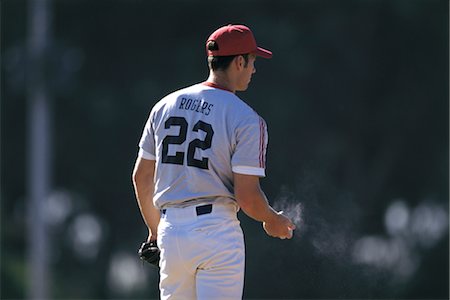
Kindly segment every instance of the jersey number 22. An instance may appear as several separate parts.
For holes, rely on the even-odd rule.
[[[182,145],[186,140],[188,128],[188,123],[184,117],[171,117],[165,121],[165,128],[168,129],[173,126],[178,126],[180,129],[178,135],[167,135],[162,142],[163,147],[162,152],[162,163],[168,163],[172,164],[183,165],[185,153],[176,151],[175,155],[168,155],[169,145]],[[202,157],[201,159],[197,159],[194,157],[196,148],[203,150],[211,148],[212,138],[214,134],[211,124],[199,120],[193,127],[192,131],[197,132],[200,130],[206,133],[204,140],[201,140],[197,138],[189,142],[187,154],[187,165],[190,166],[202,169],[208,169],[208,165],[209,159],[206,157]]]

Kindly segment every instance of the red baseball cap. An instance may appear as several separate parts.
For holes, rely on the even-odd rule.
[[[230,25],[219,28],[211,34],[206,43],[207,56],[227,56],[251,53],[264,58],[272,58],[272,52],[268,50],[258,47],[252,31],[247,26],[241,25]],[[208,44],[211,40],[216,42],[217,50],[208,50]]]

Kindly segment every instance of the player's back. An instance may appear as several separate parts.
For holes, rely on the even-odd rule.
[[[190,201],[200,201],[205,198],[224,197],[233,199],[233,170],[241,168],[254,168],[258,176],[264,167],[264,155],[265,123],[251,108],[237,97],[234,93],[202,84],[197,84],[168,95],[155,105],[150,115],[151,131],[154,138],[154,152],[156,163],[155,202],[161,208],[168,205],[181,205]],[[237,149],[240,140],[254,140],[260,153],[254,154],[253,146],[243,144]],[[255,155],[260,162],[253,161]],[[235,155],[238,149],[239,153]]]

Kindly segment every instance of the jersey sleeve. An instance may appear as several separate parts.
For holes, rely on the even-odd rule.
[[[247,175],[255,175],[261,177],[265,177],[265,170],[266,152],[268,140],[267,126],[264,120],[260,116],[256,116],[247,119],[238,126],[236,130],[236,142],[234,153],[232,157],[232,172]]]
[[[143,131],[139,144],[140,150],[139,148],[138,156],[145,159],[150,160],[154,160],[156,159],[155,150],[155,146],[154,131],[153,129],[151,119],[152,121],[152,114],[150,114]]]

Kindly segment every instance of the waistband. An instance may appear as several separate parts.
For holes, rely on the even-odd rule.
[[[231,217],[236,218],[237,213],[238,209],[235,205],[224,203],[214,203],[202,204],[194,206],[180,207],[168,207],[161,210],[161,218],[168,220],[172,220],[176,222],[176,223],[188,221],[206,216],[223,215]]]
[[[195,207],[196,213],[197,216],[211,213],[212,211],[212,204],[207,204],[203,205],[200,205]],[[167,209],[162,209],[161,212],[162,214],[166,214]]]
[[[183,208],[187,207],[198,206],[206,204],[220,204],[231,205],[235,206],[238,211],[239,207],[237,203],[234,199],[227,197],[222,196],[218,196],[216,197],[209,197],[195,198],[184,201],[175,201],[167,203],[163,203],[162,205],[157,205],[160,210],[170,208]]]

